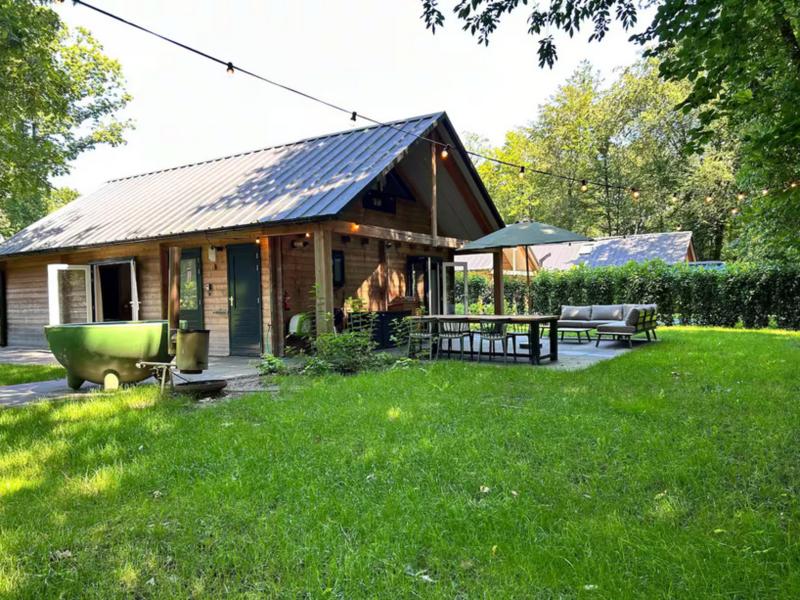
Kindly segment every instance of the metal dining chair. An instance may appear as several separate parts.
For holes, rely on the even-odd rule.
[[[465,340],[469,339],[470,351],[471,356],[473,351],[473,333],[470,328],[469,321],[453,319],[451,320],[446,319],[439,322],[438,340],[436,356],[438,358],[440,350],[444,350],[444,342],[447,341],[447,358],[451,356],[453,340],[459,340],[460,355],[463,360],[464,357]]]
[[[508,322],[497,320],[479,321],[479,333],[480,337],[478,351],[478,362],[480,362],[482,353],[483,344],[484,340],[489,342],[489,360],[491,361],[492,357],[497,355],[496,350],[496,345],[499,341],[502,345],[502,353],[504,361],[507,359],[507,346],[509,337],[508,332]]]
[[[409,319],[409,326],[408,356],[413,357],[414,348],[417,347],[419,352],[423,351],[427,342],[429,359],[433,360],[435,347],[438,351],[436,336],[436,324],[434,320],[413,319]]]

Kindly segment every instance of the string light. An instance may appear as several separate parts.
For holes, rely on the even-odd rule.
[[[233,63],[171,38],[110,12],[82,0],[73,0],[73,5],[81,5],[95,12],[199,56],[225,67],[228,74],[241,73],[283,90],[349,115],[351,121],[363,120],[375,125],[389,128],[432,144],[437,147],[442,147],[441,156],[445,159],[449,153],[449,145],[406,129],[395,123],[381,121],[356,112],[329,101],[241,67],[235,67]],[[462,150],[469,156],[499,165],[518,169],[521,175],[528,171],[545,176],[570,182],[580,182],[580,191],[587,191],[590,184],[600,188],[624,191],[629,190],[635,202],[640,198],[640,190],[633,187],[629,188],[622,184],[596,182],[517,164],[469,150]],[[795,189],[800,185],[799,181],[792,181],[788,184],[791,189]],[[770,189],[764,188],[761,195],[767,196]],[[57,0],[60,4],[65,0]],[[675,195],[672,199],[677,200]]]
[[[711,204],[713,200],[713,198],[711,195],[707,195],[705,198],[706,205],[707,204]]]
[[[740,193],[737,193],[737,200],[740,201],[740,202],[744,200],[746,196],[746,194],[742,192],[738,192]]]
[[[739,209],[736,207],[732,207],[730,213],[735,216],[737,213],[738,215]]]
[[[524,166],[520,166],[520,167],[518,175],[520,178],[524,178],[525,174],[525,168]]]
[[[671,200],[673,203],[677,203],[678,201],[678,197],[676,194],[672,194],[671,199]]]

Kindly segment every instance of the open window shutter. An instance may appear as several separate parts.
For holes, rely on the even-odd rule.
[[[131,289],[131,298],[132,320],[137,321],[140,319],[140,304],[138,290],[137,280],[136,263],[135,259],[130,259]]]

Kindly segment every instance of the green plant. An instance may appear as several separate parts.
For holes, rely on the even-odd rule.
[[[260,376],[267,376],[284,374],[288,371],[286,365],[282,359],[273,355],[270,353],[266,353],[262,355],[260,360],[257,365],[257,369]]]
[[[326,333],[318,336],[314,343],[316,354],[316,359],[330,364],[331,370],[338,373],[349,374],[369,369],[375,367],[376,359],[374,351],[376,346],[372,338],[371,331],[357,330],[349,330],[339,334],[333,333]]]

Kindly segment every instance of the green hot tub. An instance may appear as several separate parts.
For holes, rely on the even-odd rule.
[[[169,362],[171,358],[168,352],[168,321],[131,321],[126,322],[82,323],[45,326],[45,332],[50,348],[58,362],[66,368],[68,385],[76,390],[86,381],[101,384],[107,389],[116,389],[120,383],[131,383],[144,380],[152,374],[151,370],[137,368],[136,363],[140,361],[155,362]]]

